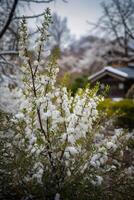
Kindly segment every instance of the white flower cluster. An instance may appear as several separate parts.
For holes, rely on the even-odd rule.
[[[91,183],[95,186],[98,186],[102,184],[103,178],[103,177],[97,175],[92,181],[91,179]]]
[[[98,154],[93,155],[93,157],[91,157],[90,164],[92,166],[96,168],[100,168],[100,166],[102,166],[107,162],[108,158],[107,152],[105,149],[105,152],[101,153],[103,152],[96,153]]]
[[[127,173],[127,176],[132,177],[133,177],[134,173],[134,166],[132,165],[130,166],[126,169],[125,170],[126,175]]]
[[[28,42],[28,37],[27,28],[27,24],[25,19],[24,17],[20,25],[19,35],[20,33],[19,42],[20,49],[19,52],[19,56],[23,58],[25,55],[25,49],[27,48]]]
[[[44,165],[43,167],[42,163],[38,162],[36,162],[33,168],[34,172],[33,177],[32,175],[33,180],[35,178],[36,179],[38,183],[42,183],[42,178],[44,171]]]
[[[43,43],[47,38],[47,29],[48,25],[45,21],[41,29],[41,35],[36,44],[36,52],[35,61],[31,60],[28,56],[28,52],[27,48],[25,44],[27,35],[25,21],[23,21],[22,25],[21,32],[25,31],[21,36],[22,38],[20,43],[22,46],[21,51],[24,50],[23,55],[23,64],[22,68],[24,73],[23,82],[24,82],[24,86],[19,93],[21,99],[20,110],[15,116],[14,122],[17,122],[19,126],[21,125],[23,130],[17,133],[14,141],[21,149],[25,149],[26,152],[35,157],[36,162],[40,156],[44,154],[46,162],[49,160],[52,167],[52,169],[56,158],[61,162],[65,162],[65,166],[67,167],[67,173],[69,177],[71,175],[71,171],[69,165],[70,162],[72,166],[75,162],[75,156],[86,152],[82,150],[82,144],[84,144],[79,141],[85,141],[87,137],[90,133],[93,129],[93,125],[98,116],[97,105],[101,99],[95,95],[96,91],[93,92],[91,89],[87,88],[83,90],[79,90],[75,96],[73,97],[66,87],[56,86],[56,79],[59,69],[56,63],[56,52],[48,58],[50,59],[44,62],[41,57],[41,53],[43,50]],[[37,178],[40,183],[43,175],[43,167],[37,167],[36,173],[32,176]],[[45,16],[45,20],[51,21],[49,13]],[[33,171],[35,171],[35,167],[33,167]]]
[[[121,166],[119,159],[115,156],[117,152],[121,159],[123,159],[124,153],[122,149],[124,144],[124,138],[130,140],[128,139],[133,138],[129,135],[125,138],[124,133],[121,129],[116,129],[113,135],[97,134],[98,126],[95,130],[97,120],[99,119],[99,115],[97,108],[98,103],[102,100],[101,96],[96,96],[97,90],[87,88],[78,90],[75,96],[71,96],[70,91],[65,87],[57,85],[56,81],[56,77],[59,70],[56,61],[56,54],[54,51],[54,55],[50,55],[48,60],[46,62],[42,60],[41,55],[43,44],[42,44],[47,38],[47,31],[48,23],[51,19],[48,12],[45,16],[45,21],[41,30],[41,35],[39,39],[36,43],[36,55],[33,61],[28,54],[27,45],[25,45],[27,39],[27,35],[25,21],[23,21],[21,32],[21,49],[24,61],[22,68],[24,73],[23,80],[25,86],[17,93],[21,100],[19,112],[14,117],[12,121],[17,127],[17,133],[13,136],[12,145],[7,144],[13,156],[15,153],[15,146],[18,151],[16,158],[18,163],[20,156],[18,152],[23,152],[22,155],[26,155],[26,161],[31,158],[31,163],[28,163],[30,166],[27,173],[25,171],[23,179],[27,182],[38,181],[36,182],[42,185],[45,178],[50,178],[49,182],[55,180],[56,184],[61,184],[61,180],[78,175],[84,176],[84,173],[90,174],[89,181],[95,186],[100,186],[104,178],[100,175],[104,172],[110,172],[115,170]],[[129,174],[132,174],[133,166],[124,171]],[[55,199],[60,199],[60,195],[57,191]],[[20,170],[20,166],[17,168]]]
[[[95,142],[96,150],[91,158],[89,163],[91,167],[93,167],[96,171],[96,175],[94,179],[91,176],[91,183],[96,186],[102,183],[103,180],[105,176],[104,175],[101,177],[97,175],[99,175],[105,173],[109,178],[111,173],[112,174],[116,172],[118,172],[118,178],[122,178],[122,180],[129,179],[129,182],[133,180],[134,167],[133,156],[133,150],[126,145],[131,141],[133,141],[133,132],[129,133],[125,133],[122,129],[115,129],[112,135],[96,134]],[[128,162],[128,158],[130,163],[129,167],[125,167],[124,162]]]

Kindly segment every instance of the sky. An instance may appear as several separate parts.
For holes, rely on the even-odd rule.
[[[48,7],[53,11],[51,12],[56,12],[62,17],[67,17],[68,21],[68,26],[72,34],[76,36],[76,38],[78,38],[88,33],[90,33],[91,27],[87,22],[88,21],[95,23],[96,23],[99,18],[102,14],[102,9],[100,5],[100,4],[102,0],[68,0],[68,3],[65,3],[61,0],[56,0],[56,1],[45,5],[43,4],[34,4],[26,10],[24,10],[24,14],[30,15],[34,13],[35,14],[37,14],[41,12],[46,8],[44,7]],[[30,20],[30,25],[33,26],[35,22],[31,21]]]

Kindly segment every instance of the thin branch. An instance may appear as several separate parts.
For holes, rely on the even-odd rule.
[[[40,17],[44,15],[44,12],[36,15],[25,16],[25,18],[26,19],[36,18]],[[23,19],[24,17],[24,16],[18,16],[17,18],[17,16],[12,19],[14,20]]]
[[[2,38],[6,31],[12,20],[16,7],[19,0],[14,0],[14,2],[11,10],[5,25],[4,26],[0,33],[0,38]]]
[[[30,59],[29,58],[28,63],[30,69],[32,81],[32,84],[34,97],[37,97],[36,89],[35,84],[35,77],[32,67]],[[47,137],[47,136],[43,127],[42,121],[41,118],[40,110],[41,109],[37,108],[37,113],[38,117],[41,130],[45,137],[46,139]],[[28,52],[26,48],[25,51],[28,58]]]
[[[9,25],[8,29],[17,39],[18,37],[17,31],[16,33],[13,29],[13,27],[12,29]]]
[[[50,3],[56,0],[21,0],[19,1],[30,3]],[[69,1],[65,0],[61,0],[66,3]]]
[[[49,3],[53,1],[56,1],[54,0],[19,0],[21,1],[29,3]]]
[[[41,131],[44,135],[46,140],[47,140],[48,144],[47,145],[48,155],[50,160],[49,160],[51,164],[53,171],[54,173],[55,169],[51,153],[50,144],[51,144],[48,136],[43,127],[43,125],[40,111],[40,107],[38,107],[37,110],[37,114],[38,118]],[[29,58],[28,63],[30,69],[32,81],[32,86],[34,97],[37,98],[37,91],[35,85],[35,77],[32,67],[30,59]],[[28,57],[28,52],[26,48],[25,51],[25,52]],[[39,55],[38,60],[40,60],[40,54],[41,56],[40,52]],[[41,52],[41,49],[40,50]]]
[[[1,60],[7,61],[6,58],[2,55],[0,55],[0,57],[3,59]]]
[[[124,15],[124,13],[122,13],[122,9],[119,4],[119,2],[117,2],[114,0],[116,6],[118,11],[119,11],[119,12],[121,19],[123,26],[124,24],[125,30],[129,36],[130,37],[133,39],[134,39],[134,37],[132,33],[127,24],[126,19]],[[131,6],[132,6],[132,5],[131,4]]]
[[[15,67],[15,65],[14,64],[7,61],[0,60],[0,64],[4,64],[9,65]]]
[[[105,4],[104,2],[102,5],[106,15],[108,17],[111,27],[111,28],[113,31],[120,46],[122,46],[122,44],[120,40],[120,38],[116,29],[116,26],[115,26],[113,18],[110,14],[108,8]]]
[[[101,21],[102,21],[104,16],[102,16],[97,23],[87,20],[87,22],[86,20],[87,24],[93,27],[93,30],[98,28],[98,27],[102,29],[102,30],[107,28],[102,24],[101,25]]]
[[[2,51],[1,50],[0,55],[19,55],[19,52],[17,51]]]
[[[35,31],[28,34],[28,37],[30,37],[38,33],[38,30]]]

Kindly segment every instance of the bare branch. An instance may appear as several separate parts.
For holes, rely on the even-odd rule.
[[[13,28],[9,26],[8,29],[16,38],[18,38],[18,34],[16,30],[15,32]]]
[[[33,0],[19,0],[21,1],[25,1],[29,3],[31,2],[32,3],[50,3],[51,2],[56,0],[43,0],[45,1],[41,0],[43,1]],[[37,18],[40,17],[44,15],[44,12],[34,15],[26,16],[25,17],[27,19]],[[24,16],[16,16],[12,19],[14,20],[18,19],[16,20],[21,19],[24,18],[22,17]],[[65,0],[61,0],[66,3],[68,2]]]
[[[37,14],[38,15],[25,16],[26,19],[36,18],[40,17],[44,15],[44,11],[43,13]],[[17,20],[19,19],[23,19],[24,16],[18,16],[17,18],[17,16],[12,19],[14,20],[18,19]]]
[[[12,63],[7,61],[1,60],[0,59],[0,64],[4,64],[9,65],[14,67],[15,65]]]
[[[104,16],[100,17],[100,18],[97,22],[97,23],[87,20],[87,22],[86,20],[87,24],[88,24],[93,27],[93,30],[97,29],[98,27],[102,29],[103,29],[107,28],[100,22],[102,21]]]
[[[16,8],[17,4],[19,0],[14,0],[14,2],[11,10],[5,25],[1,31],[0,34],[0,38],[2,38],[7,29],[11,22]]]
[[[21,0],[19,1],[30,3],[49,3],[54,1],[56,0]],[[65,0],[61,0],[66,3],[69,1]]]
[[[105,13],[109,20],[109,22],[111,26],[112,31],[113,31],[120,46],[122,46],[122,44],[120,40],[120,38],[118,34],[118,32],[116,28],[117,24],[115,24],[115,23],[112,16],[111,16],[109,11],[108,6],[105,5],[105,3],[103,3],[102,6],[105,12]]]
[[[119,12],[122,23],[124,26],[126,33],[133,39],[134,39],[134,35],[133,34],[128,26],[127,22],[126,21],[127,19],[125,13],[123,12],[121,7],[118,1],[117,0],[113,0],[113,1],[115,4],[117,8],[117,9]],[[130,5],[131,7],[133,6],[131,5]]]
[[[18,55],[19,54],[18,51],[2,51],[1,50],[0,55]]]
[[[53,1],[56,1],[54,0],[19,0],[21,1],[29,3],[49,3]]]

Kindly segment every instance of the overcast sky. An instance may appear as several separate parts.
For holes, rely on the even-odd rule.
[[[90,29],[92,27],[87,24],[87,20],[91,21],[92,22],[96,22],[98,18],[102,15],[102,10],[100,4],[101,1],[102,3],[102,0],[68,0],[68,3],[65,3],[61,0],[56,0],[56,2],[50,3],[45,5],[43,4],[32,4],[31,10],[29,9],[24,11],[24,14],[30,15],[32,13],[37,14],[41,12],[46,8],[44,7],[50,7],[52,11],[53,12],[57,12],[60,16],[69,18],[68,19],[68,26],[70,29],[72,34],[76,35],[77,39],[78,38],[81,36],[86,34]],[[33,22],[29,23],[33,26]]]

